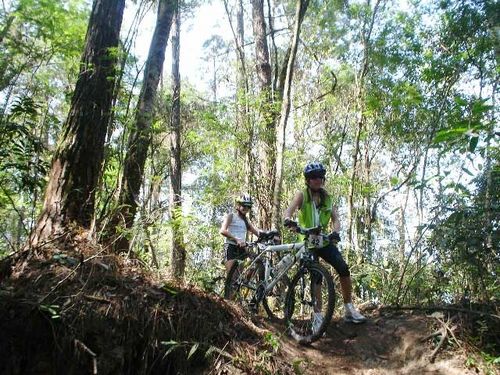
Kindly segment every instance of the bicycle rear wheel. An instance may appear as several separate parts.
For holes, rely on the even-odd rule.
[[[235,301],[242,305],[247,310],[253,313],[258,313],[258,301],[256,293],[264,276],[264,267],[262,263],[257,262],[248,267],[241,269],[241,266],[237,261],[229,271],[226,281],[224,296],[227,299]]]
[[[335,293],[333,280],[328,270],[318,263],[314,262],[304,264],[293,278],[286,297],[285,316],[288,331],[295,340],[302,344],[309,344],[319,339],[326,330],[331,320],[333,314],[335,303]],[[316,316],[319,312],[321,319]]]

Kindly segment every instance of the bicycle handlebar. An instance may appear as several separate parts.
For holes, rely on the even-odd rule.
[[[308,228],[304,228],[298,225],[298,223],[292,220],[285,220],[284,226],[298,233],[304,235],[307,239],[311,235],[321,235],[325,239],[329,241],[338,242],[340,241],[340,236],[335,231],[330,234],[326,234],[321,231],[322,230],[321,226],[314,227]]]

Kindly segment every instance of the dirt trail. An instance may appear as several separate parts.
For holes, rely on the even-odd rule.
[[[464,365],[466,359],[465,355],[455,348],[453,352],[441,351],[434,363],[430,363],[429,358],[435,346],[432,342],[420,342],[421,338],[426,336],[433,331],[431,325],[434,320],[423,315],[399,314],[389,314],[382,316],[373,316],[367,323],[360,325],[345,323],[337,316],[330,326],[325,337],[310,346],[300,346],[285,336],[281,334],[281,350],[298,371],[298,373],[319,375],[328,374],[359,374],[363,375],[390,374],[441,374],[451,375],[478,374],[475,370],[467,369]],[[276,324],[267,327],[275,332],[282,332],[284,327]]]
[[[371,374],[481,374],[476,368],[465,368],[466,355],[459,347],[445,346],[437,355],[435,363],[428,362],[435,345],[431,340],[422,343],[420,339],[435,331],[437,319],[418,314],[373,311],[368,322],[361,325],[346,324],[336,317],[323,338],[310,346],[301,346],[284,334],[284,326],[259,316],[249,316],[241,307],[197,289],[164,282],[160,284],[135,261],[113,254],[101,254],[99,248],[83,240],[68,244],[64,242],[39,253],[30,253],[14,262],[0,264],[0,374],[76,374],[89,373],[110,374],[280,374]],[[486,328],[496,334],[489,335],[490,341],[500,336],[496,327],[492,324]],[[279,339],[274,340],[265,334],[266,330]],[[273,347],[278,349],[278,353],[272,353]]]

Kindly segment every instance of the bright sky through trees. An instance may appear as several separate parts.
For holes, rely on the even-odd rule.
[[[203,78],[207,76],[208,63],[203,60],[204,51],[203,46],[207,39],[216,34],[221,36],[226,42],[231,43],[231,33],[224,10],[223,4],[219,1],[215,1],[210,4],[204,4],[194,9],[192,16],[184,16],[182,22],[181,30],[180,69],[182,78],[187,79],[189,83],[202,90],[209,90],[208,81]],[[140,26],[139,33],[135,42],[133,53],[137,55],[141,60],[139,66],[143,64],[147,56],[155,23],[156,15],[156,8],[153,7],[146,15]],[[132,22],[138,5],[131,2],[127,2],[124,18],[122,33],[127,33]],[[164,71],[163,75],[167,78],[170,73],[171,63],[170,40],[165,57]]]

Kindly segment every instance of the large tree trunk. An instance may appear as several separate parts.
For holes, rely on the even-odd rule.
[[[79,76],[72,99],[70,112],[63,128],[61,139],[52,162],[49,180],[45,195],[43,210],[31,239],[31,243],[35,244],[62,229],[70,222],[85,228],[90,227],[94,211],[95,193],[103,159],[104,145],[108,122],[111,111],[116,55],[115,50],[118,46],[125,0],[95,0],[93,6],[89,22]]]
[[[297,0],[294,31],[291,44],[289,58],[287,62],[286,77],[284,84],[283,95],[283,99],[281,107],[281,113],[277,133],[277,148],[276,166],[275,183],[273,195],[273,222],[276,228],[281,227],[281,195],[283,175],[283,157],[285,145],[285,132],[291,106],[291,88],[295,62],[301,26],[303,20],[309,4],[309,0]]]
[[[174,19],[174,24],[172,38],[172,103],[171,120],[170,143],[170,209],[172,225],[172,244],[171,267],[172,275],[177,279],[182,279],[184,275],[186,254],[183,238],[181,187],[182,172],[181,167],[181,132],[180,109],[180,91],[181,87],[179,67],[180,61],[180,11],[178,7]]]
[[[276,141],[275,120],[276,116],[273,104],[272,93],[272,81],[271,66],[269,60],[269,53],[266,32],[266,24],[264,14],[264,4],[263,0],[252,0],[252,8],[253,30],[255,42],[256,68],[259,87],[259,94],[260,108],[259,108],[261,140],[261,151],[260,178],[256,193],[257,199],[260,205],[259,226],[263,228],[267,228],[271,225],[272,213],[272,196],[274,189],[274,169],[276,158]]]
[[[166,45],[168,40],[174,12],[178,0],[160,0],[158,7],[157,19],[154,34],[152,39],[144,74],[144,80],[135,114],[135,123],[129,139],[127,152],[124,164],[124,169],[119,197],[118,212],[114,215],[115,219],[111,221],[112,225],[111,232],[118,223],[128,230],[132,227],[137,209],[141,185],[143,181],[144,168],[148,149],[151,142],[151,136],[150,131],[154,113],[154,107],[158,85],[164,62]],[[125,235],[115,242],[115,252],[128,251],[129,241]]]

